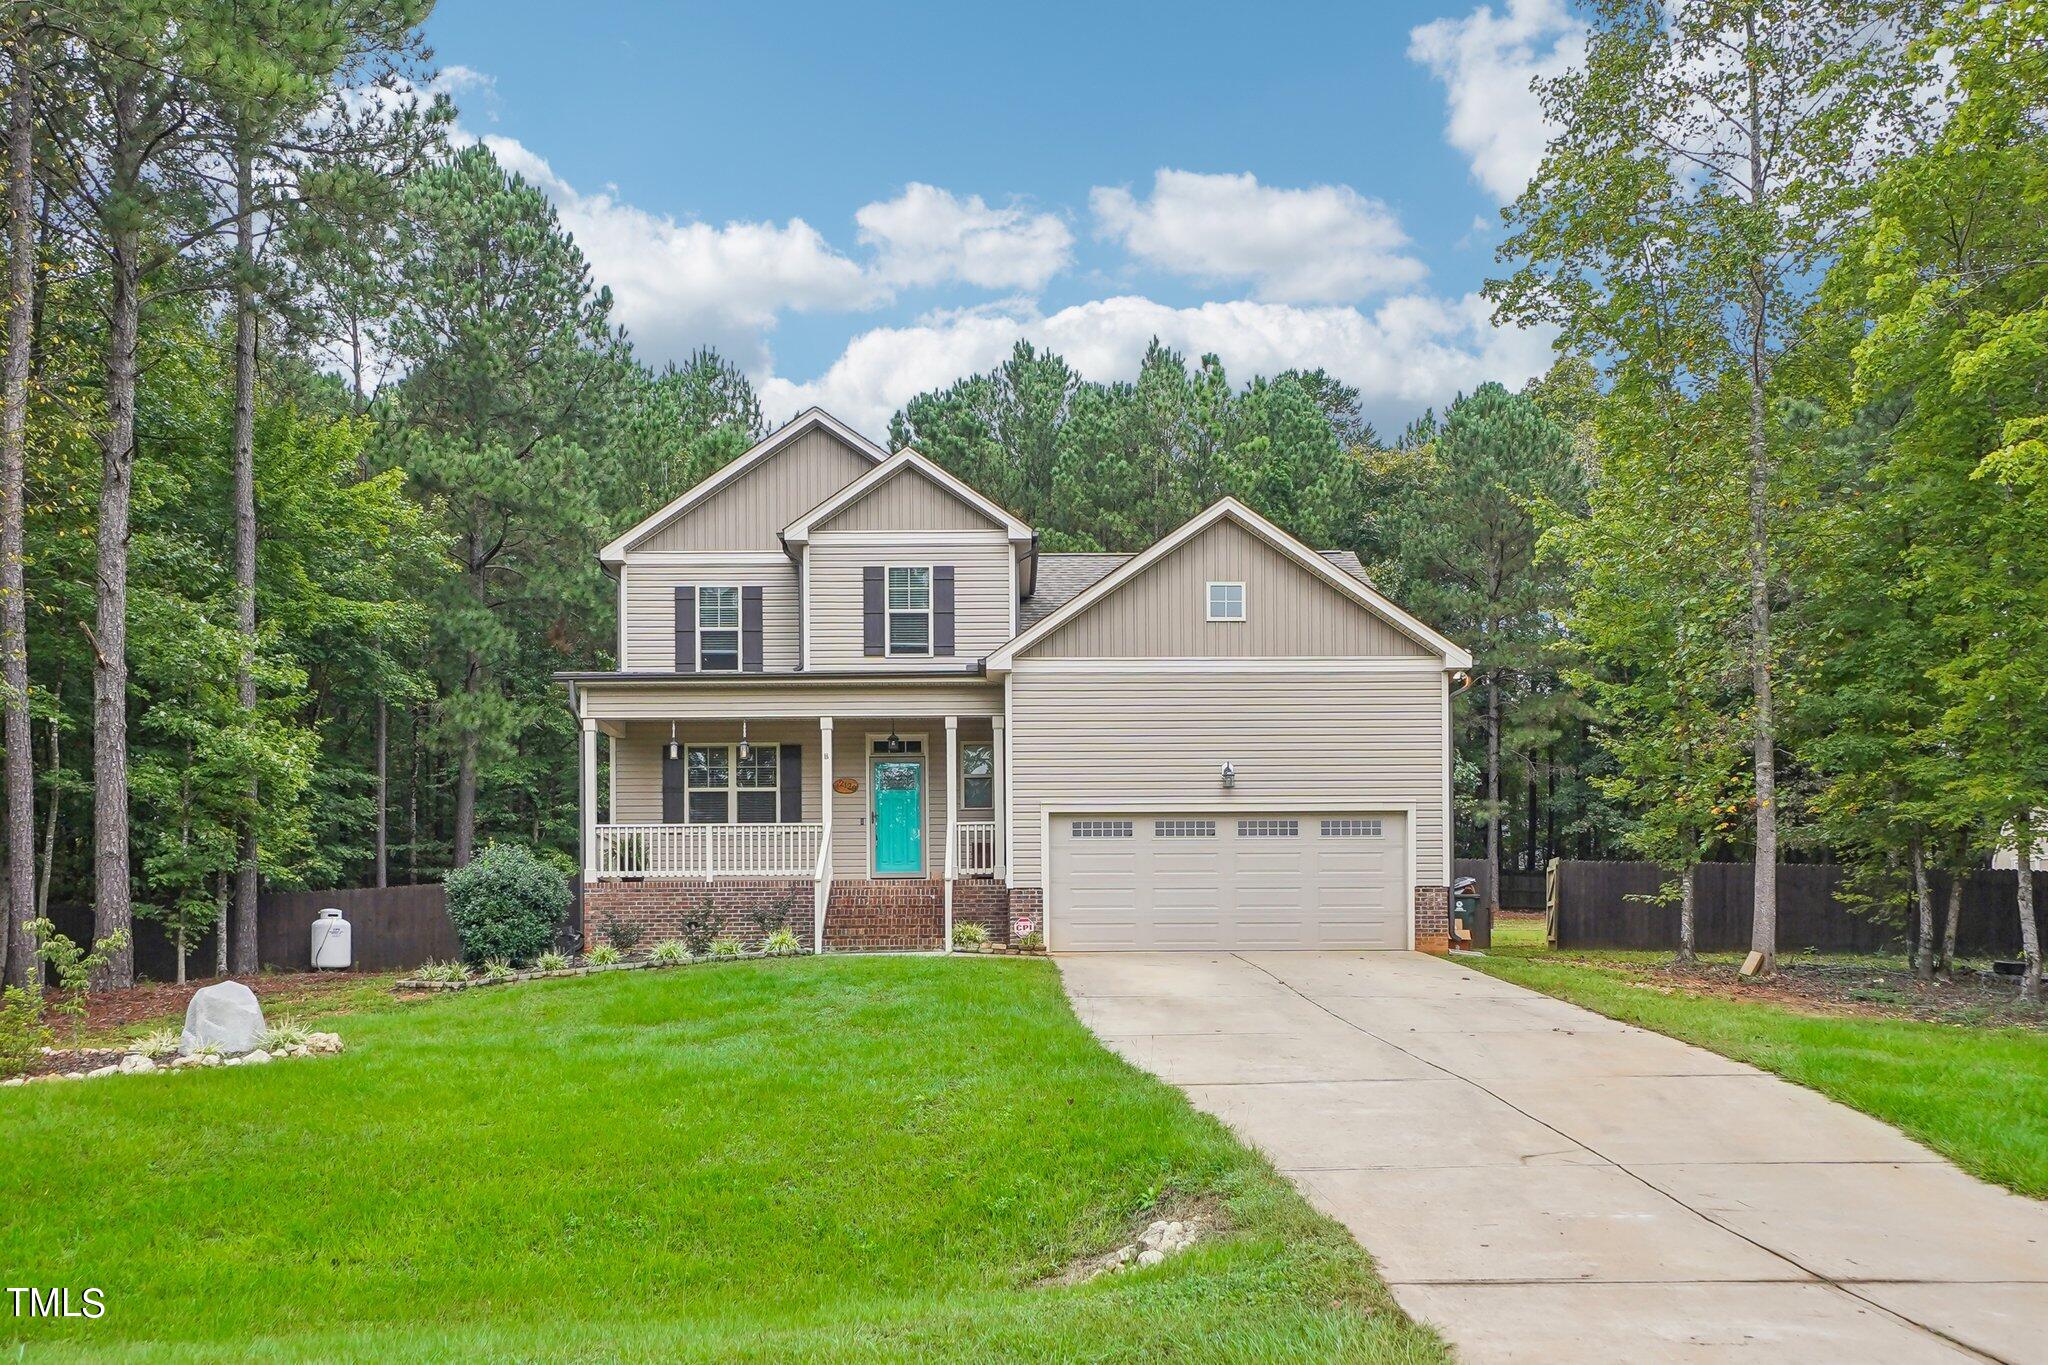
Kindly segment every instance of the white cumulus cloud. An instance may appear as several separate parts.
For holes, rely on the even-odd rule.
[[[1121,187],[1094,187],[1089,198],[1100,235],[1119,242],[1135,257],[1156,269],[1204,282],[1247,282],[1260,300],[1296,303],[1348,301],[1415,282],[1426,272],[1420,262],[1404,250],[1409,241],[1388,206],[1340,184],[1296,189],[1261,185],[1253,174],[1208,174],[1160,168],[1146,200]]]
[[[999,363],[1021,337],[1059,352],[1085,376],[1097,380],[1130,379],[1153,336],[1190,357],[1216,352],[1236,382],[1291,368],[1322,368],[1359,389],[1366,414],[1390,426],[1492,378],[1516,387],[1550,365],[1550,331],[1495,329],[1487,302],[1475,294],[1452,300],[1405,294],[1367,311],[1348,306],[1307,307],[1254,301],[1212,302],[1181,308],[1134,296],[1111,297],[1040,315],[1021,309],[934,315],[911,325],[874,328],[856,336],[823,375],[804,383],[770,374],[759,383],[765,407],[779,421],[815,403],[879,438],[892,415],[910,396]]]
[[[1518,196],[1538,167],[1549,132],[1531,81],[1559,75],[1583,54],[1586,29],[1561,0],[1507,0],[1502,11],[1483,4],[1462,18],[1440,18],[1411,30],[1408,57],[1424,66],[1445,86],[1448,105],[1447,140],[1467,157],[1475,180],[1504,203]]]
[[[1070,263],[1073,235],[1055,213],[1031,213],[1020,207],[991,207],[978,194],[962,198],[930,184],[912,182],[894,199],[866,204],[855,213],[861,241],[877,250],[876,273],[892,283],[917,287],[956,281],[982,288],[1036,291]]]

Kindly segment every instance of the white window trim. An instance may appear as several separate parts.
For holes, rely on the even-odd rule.
[[[695,591],[697,595],[693,615],[695,634],[695,653],[696,671],[700,673],[739,673],[744,671],[744,594],[740,584],[713,583],[696,585]],[[730,628],[734,636],[733,665],[731,669],[705,667],[704,659],[704,593],[708,591],[728,591],[734,594],[735,625]]]
[[[1205,588],[1205,612],[1206,620],[1213,623],[1244,623],[1247,618],[1247,599],[1244,582],[1238,581],[1219,581],[1209,581]],[[1219,588],[1236,588],[1238,598],[1238,614],[1234,616],[1216,614],[1215,591]]]
[[[782,767],[780,753],[783,741],[749,742],[750,751],[775,750],[773,769],[776,784],[772,787],[739,787],[739,760],[736,743],[682,741],[684,788],[683,816],[685,824],[710,823],[739,824],[737,803],[740,792],[773,792],[775,817],[772,821],[754,823],[783,824],[781,790]],[[693,787],[690,782],[688,755],[691,749],[720,749],[725,750],[727,781],[724,787]],[[727,819],[722,822],[700,822],[692,820],[690,798],[694,793],[720,791],[725,792]]]
[[[934,566],[928,563],[916,564],[897,563],[884,565],[883,598],[884,630],[884,658],[935,658],[933,634],[935,611],[935,579]],[[889,575],[897,570],[914,571],[922,569],[926,575],[926,606],[922,611],[926,622],[925,645],[922,650],[896,650],[893,640],[893,621],[896,615],[918,614],[918,609],[908,608],[899,610],[891,607],[889,601]]]
[[[995,773],[995,756],[992,736],[990,739],[962,740],[960,744],[960,810],[993,810],[993,803],[978,806],[969,804],[967,800],[968,781],[966,754],[968,750],[976,747],[988,750],[990,755],[990,771],[987,778],[993,792]]]

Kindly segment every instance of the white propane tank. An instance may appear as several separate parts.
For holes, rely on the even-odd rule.
[[[321,909],[311,928],[311,964],[314,969],[349,969],[352,965],[352,929],[338,908]]]

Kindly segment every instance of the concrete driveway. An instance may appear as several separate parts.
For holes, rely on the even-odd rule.
[[[1373,1255],[1404,1309],[1442,1330],[1466,1361],[2048,1361],[2048,1207],[1978,1182],[1888,1126],[1762,1072],[1434,958],[1408,953],[1071,954],[1057,961],[1079,1016],[1121,1055],[1173,1083],[1259,1148],[1323,1210],[1345,1224]]]

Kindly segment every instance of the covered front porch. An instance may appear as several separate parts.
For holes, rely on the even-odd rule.
[[[1004,879],[1003,776],[1004,723],[997,692],[948,699],[978,702],[976,709],[924,710],[906,689],[877,698],[813,696],[810,717],[786,714],[804,693],[685,685],[669,690],[665,708],[648,692],[585,688],[581,692],[583,865],[598,917],[633,912],[657,935],[694,911],[708,913],[741,937],[782,913],[810,948],[950,946],[957,902],[984,921]]]

